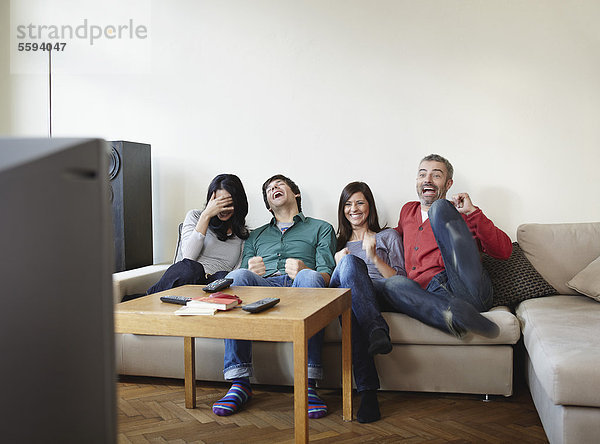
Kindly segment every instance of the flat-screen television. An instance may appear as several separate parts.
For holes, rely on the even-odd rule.
[[[2,442],[68,443],[116,443],[116,419],[112,274],[114,260],[108,182],[108,158],[107,143],[97,139],[34,139],[0,138],[0,343],[1,419],[0,434]]]

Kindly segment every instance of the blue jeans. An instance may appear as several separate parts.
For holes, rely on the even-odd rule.
[[[233,286],[254,286],[287,287],[322,288],[326,286],[323,276],[314,270],[306,269],[300,271],[293,281],[288,275],[273,276],[265,278],[245,269],[238,269],[229,273],[226,277],[234,279]],[[225,339],[224,370],[224,377],[228,380],[252,376],[252,342],[247,340],[239,340]],[[322,379],[321,352],[324,334],[323,329],[309,339],[307,344],[308,372],[308,378],[317,379]]]
[[[218,271],[211,275],[207,275],[202,264],[196,261],[188,259],[184,259],[171,265],[165,272],[158,282],[148,289],[146,293],[147,295],[189,284],[198,285],[208,284],[214,280],[221,278],[227,275],[228,271]]]
[[[382,290],[385,279],[378,279],[372,280],[369,276],[366,264],[363,260],[353,255],[346,255],[339,262],[331,278],[330,287],[343,288],[350,288],[352,296],[352,357],[354,378],[358,392],[369,390],[377,390],[380,386],[378,376],[373,357],[368,352],[370,335],[375,329],[382,328],[389,336],[389,328],[381,313],[378,301],[378,295]]]
[[[445,270],[435,275],[429,283],[426,289],[422,289],[420,285],[404,276],[393,276],[385,281],[383,296],[385,301],[393,311],[404,313],[427,324],[447,332],[448,327],[442,313],[452,306],[453,299],[457,298],[472,305],[479,312],[488,310],[492,303],[492,287],[490,279],[482,266],[478,247],[463,218],[448,200],[441,199],[434,202],[429,211],[430,224],[445,265]]]

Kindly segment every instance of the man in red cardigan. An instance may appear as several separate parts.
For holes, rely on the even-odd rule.
[[[435,327],[461,337],[469,331],[491,337],[498,336],[498,326],[479,313],[490,309],[492,303],[492,286],[488,275],[481,265],[480,252],[484,252],[495,258],[508,259],[512,250],[511,240],[504,232],[495,226],[471,200],[467,193],[460,193],[447,200],[446,195],[453,183],[453,168],[448,160],[436,154],[431,154],[421,160],[416,182],[419,202],[409,202],[402,208],[396,229],[403,238],[407,277],[395,276],[386,280],[384,297],[395,311],[399,311]]]

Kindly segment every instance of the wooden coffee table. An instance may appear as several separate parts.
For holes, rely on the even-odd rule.
[[[282,342],[292,342],[294,353],[294,399],[295,433],[296,442],[308,442],[307,351],[307,340],[340,315],[342,319],[342,376],[343,420],[352,421],[351,378],[351,295],[349,289],[273,287],[231,287],[222,291],[238,295],[245,304],[267,297],[277,297],[281,300],[278,305],[261,313],[251,314],[238,308],[228,311],[221,311],[213,316],[178,316],[173,313],[181,306],[160,302],[160,295],[171,294],[191,297],[206,295],[201,286],[188,285],[118,304],[115,308],[115,329],[117,333],[124,333],[166,336],[179,336],[184,338],[185,384],[186,408],[196,408],[195,363],[195,337],[239,339]]]

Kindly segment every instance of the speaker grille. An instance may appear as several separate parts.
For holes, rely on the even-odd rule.
[[[121,158],[118,152],[113,145],[111,148],[109,158],[109,180],[112,181],[118,174],[121,168]]]

